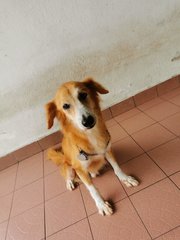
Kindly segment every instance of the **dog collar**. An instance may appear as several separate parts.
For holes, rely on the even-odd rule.
[[[81,161],[86,161],[90,158],[89,157],[100,155],[102,155],[102,153],[88,153],[81,149],[79,149],[78,159]],[[110,141],[110,135],[108,131],[107,131],[109,135],[109,137],[108,141],[106,145],[106,150]]]
[[[80,150],[79,152],[78,159],[82,161],[87,161],[88,160],[90,156],[95,156],[99,154],[95,153],[92,154],[88,153],[84,152],[86,151]]]

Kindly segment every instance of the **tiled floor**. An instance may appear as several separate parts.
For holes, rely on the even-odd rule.
[[[58,168],[46,159],[46,151],[37,154],[27,159],[0,172],[0,240],[87,240],[144,240],[148,239],[167,240],[180,240],[180,194],[179,190],[180,186],[180,89],[176,89],[168,93],[139,106],[108,121],[107,126],[112,136],[113,150],[119,164],[126,173],[134,175],[140,180],[141,184],[135,188],[127,188],[120,183],[111,169],[107,169],[104,174],[96,178],[94,182],[106,200],[110,200],[114,203],[116,212],[111,217],[103,217],[98,214],[94,202],[82,183],[75,191],[71,192],[67,191],[64,181],[59,174]]]

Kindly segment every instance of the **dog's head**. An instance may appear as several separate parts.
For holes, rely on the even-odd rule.
[[[88,78],[81,82],[75,82],[73,81],[65,83],[59,88],[55,96],[54,100],[46,104],[47,124],[48,129],[52,127],[54,122],[54,118],[57,117],[62,124],[62,126],[67,122],[73,124],[77,127],[82,130],[89,129],[93,128],[95,126],[100,109],[99,106],[99,101],[98,94],[105,94],[109,92],[101,85],[90,78]]]

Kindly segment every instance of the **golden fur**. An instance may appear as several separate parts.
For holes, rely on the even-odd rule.
[[[60,166],[62,176],[64,177],[67,182],[67,186],[70,190],[74,189],[73,180],[74,182],[76,174],[81,179],[86,186],[90,188],[92,185],[92,181],[90,175],[97,174],[104,165],[106,163],[105,158],[110,162],[116,172],[116,175],[128,186],[130,182],[125,174],[121,176],[117,171],[121,171],[116,162],[112,154],[109,144],[110,140],[110,136],[103,120],[99,104],[99,94],[105,94],[109,92],[101,85],[90,78],[88,78],[81,82],[77,82],[73,81],[65,83],[58,89],[54,99],[47,104],[46,105],[47,125],[48,129],[53,126],[54,118],[56,117],[60,123],[63,134],[62,147],[59,151],[50,149],[48,153],[48,158],[52,160],[56,164]],[[76,95],[77,89],[80,93],[82,91],[87,93],[88,99],[82,103],[96,118],[96,122],[95,126],[88,130],[78,128],[72,119],[75,119],[78,106],[78,100]],[[112,210],[110,206],[107,202],[104,202],[104,207],[102,207],[101,196],[96,193],[93,195],[97,194],[100,200],[95,199],[99,212],[107,215],[112,214]],[[97,155],[88,157],[87,165],[81,162],[78,156],[80,149],[90,154],[97,153]],[[63,109],[63,104],[68,103],[71,107],[67,110]],[[136,183],[131,183],[134,187]],[[99,200],[101,205],[97,205]],[[71,181],[69,186],[69,180]]]

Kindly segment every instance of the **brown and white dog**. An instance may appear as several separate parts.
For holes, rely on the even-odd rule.
[[[47,123],[48,129],[53,126],[55,116],[60,122],[63,134],[62,147],[61,151],[57,151],[52,149],[49,150],[48,157],[55,163],[60,166],[61,172],[66,181],[66,185],[69,190],[73,190],[75,187],[75,179],[76,174],[86,186],[95,202],[100,214],[105,215],[110,215],[113,213],[112,206],[106,201],[102,197],[93,184],[91,177],[95,177],[99,172],[99,171],[106,163],[106,161],[109,162],[120,181],[124,183],[127,187],[136,186],[140,183],[135,178],[126,175],[119,167],[112,153],[110,135],[103,120],[99,104],[99,94],[106,94],[109,92],[104,87],[90,78],[88,78],[80,82],[71,81],[63,84],[58,90],[53,100],[46,105]]]

